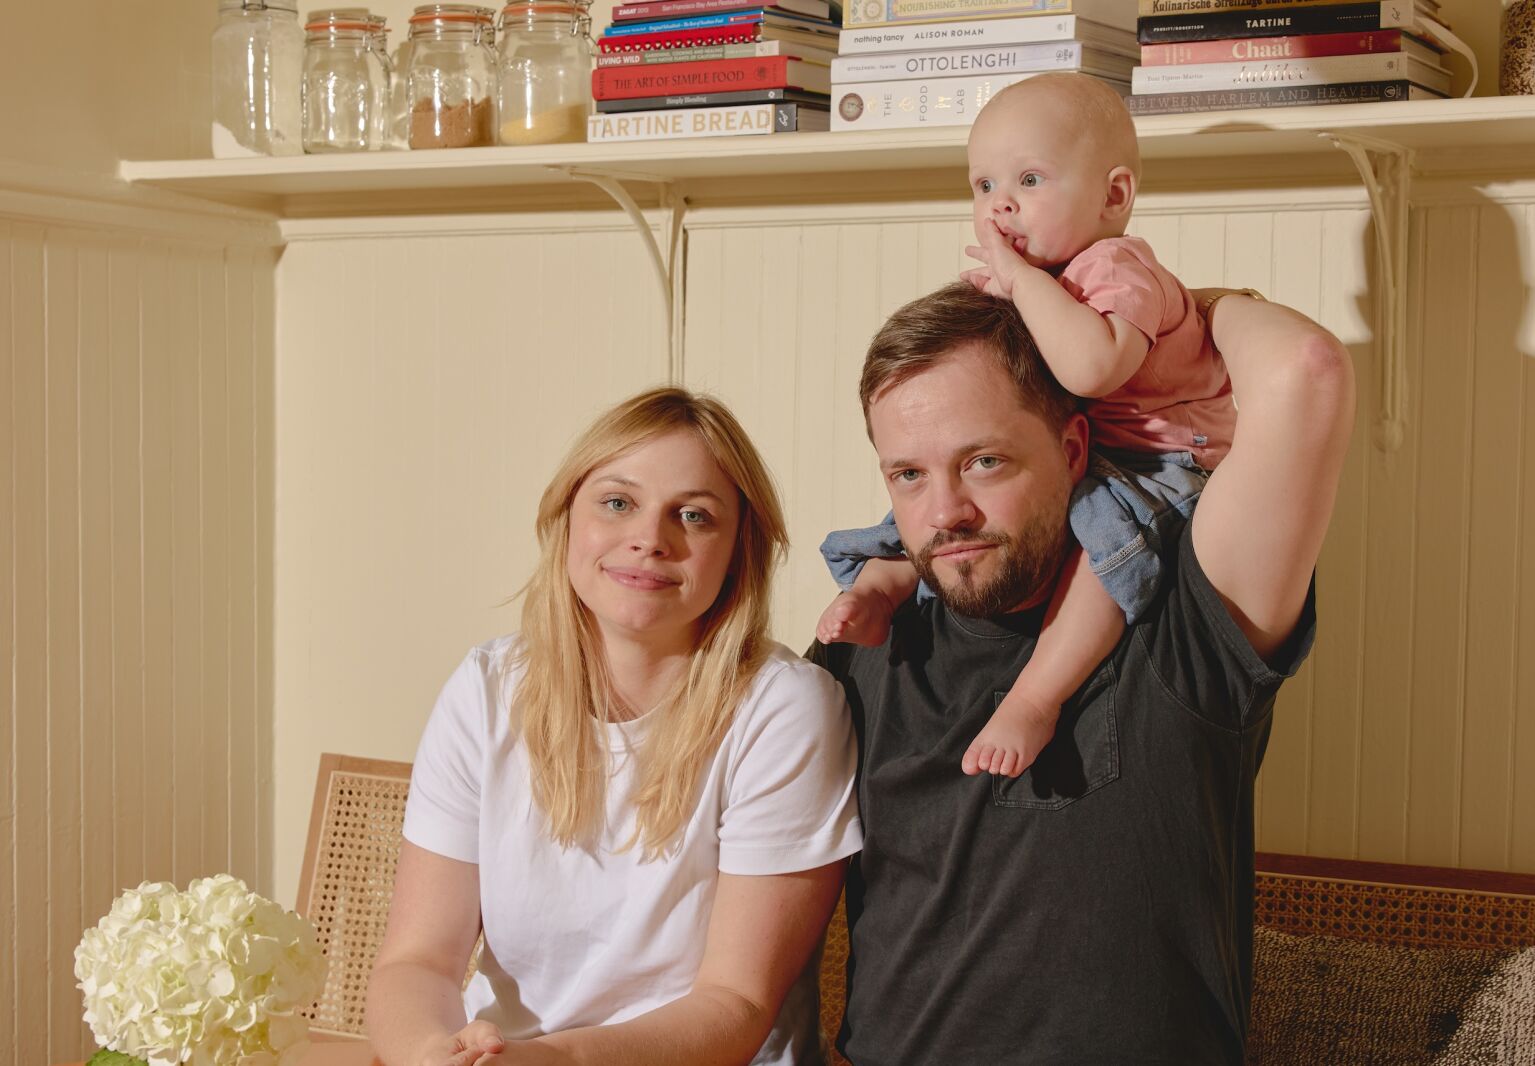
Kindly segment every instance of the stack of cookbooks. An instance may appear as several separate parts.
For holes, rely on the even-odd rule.
[[[647,0],[614,7],[612,24],[602,33],[592,84],[596,113],[588,121],[588,141],[645,140],[708,136],[769,134],[829,128],[830,64],[836,53],[841,12],[834,0]]]
[[[1450,93],[1451,72],[1443,65],[1445,51],[1465,48],[1440,20],[1438,0],[1400,0],[1342,3],[1330,0],[1139,0],[1138,37],[1142,47],[1141,63],[1132,76],[1133,94],[1127,102],[1133,114],[1150,114],[1440,98]]]
[[[1139,49],[1135,38],[1135,0],[849,0],[837,59],[832,63],[833,130],[849,130],[968,125],[993,94],[1008,85],[1044,71],[1069,70],[1099,77],[1126,94]]]

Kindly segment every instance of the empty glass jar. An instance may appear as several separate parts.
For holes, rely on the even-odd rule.
[[[301,84],[305,36],[298,23],[295,0],[219,0],[219,20],[211,39],[212,95],[213,112],[212,149],[214,157],[301,154],[302,148]]]
[[[402,79],[403,75],[397,75],[391,56],[388,39],[388,30],[385,16],[370,16],[372,28],[372,50],[383,72],[384,83],[372,116],[374,124],[374,142],[378,148],[390,147],[393,91],[395,83]]]
[[[465,4],[430,4],[417,7],[411,18],[406,99],[408,107],[408,144],[411,149],[466,147],[495,143],[495,54],[492,49],[494,13],[491,9]]]
[[[314,11],[308,19],[303,79],[304,151],[311,153],[378,150],[382,145],[386,128],[389,91],[389,63],[385,49],[383,20],[358,7]]]
[[[508,4],[501,12],[498,52],[499,141],[503,146],[580,141],[585,139],[586,120],[591,108],[592,53],[586,2],[574,0],[535,0]]]
[[[385,146],[391,149],[408,149],[410,106],[408,90],[409,59],[411,44],[408,34],[395,49],[391,57],[392,78],[390,87]]]

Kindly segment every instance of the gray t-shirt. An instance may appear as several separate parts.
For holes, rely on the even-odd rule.
[[[1177,544],[1160,598],[1063,710],[1055,738],[1030,770],[1017,779],[961,773],[960,758],[1032,653],[1042,610],[983,620],[956,616],[937,603],[904,605],[884,648],[815,645],[810,654],[845,685],[860,744],[859,794],[866,839],[848,877],[849,1002],[838,1045],[856,1066],[970,1062],[1046,1064],[1241,1064],[1250,1001],[1253,910],[1253,786],[1270,730],[1274,694],[1309,652],[1314,632],[1314,589],[1287,648],[1269,665],[1255,653],[1200,569],[1187,535]]]

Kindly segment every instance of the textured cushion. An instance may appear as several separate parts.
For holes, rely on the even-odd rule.
[[[1328,937],[1296,936],[1261,928],[1255,931],[1255,984],[1247,1062],[1264,1066],[1414,1066],[1420,1064],[1439,1066],[1529,1066],[1535,1062],[1535,947],[1521,951],[1405,948]]]

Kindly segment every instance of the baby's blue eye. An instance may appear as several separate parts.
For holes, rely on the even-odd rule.
[[[1028,188],[1037,187],[1041,181],[1041,176],[1035,173],[1028,173],[1022,176],[1022,184]]]
[[[984,194],[989,194],[993,188],[993,183],[988,179],[982,179],[978,184],[978,190]]]

